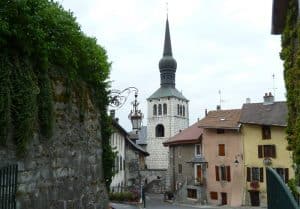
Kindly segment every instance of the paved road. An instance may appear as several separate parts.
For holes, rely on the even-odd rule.
[[[205,209],[266,209],[266,207],[242,207],[236,208],[238,207],[233,208],[228,206],[218,206],[220,207],[214,206],[204,206],[194,205],[178,204],[174,204],[166,202],[163,201],[163,195],[149,194],[147,194],[146,197],[146,209],[198,209],[196,208]],[[116,209],[141,209],[142,207],[141,205],[135,206],[137,205],[131,205],[119,204],[113,203],[113,207]]]

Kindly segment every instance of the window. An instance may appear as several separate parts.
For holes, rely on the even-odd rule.
[[[271,130],[270,126],[262,126],[262,139],[271,139]]]
[[[120,156],[120,172],[123,168],[122,162],[123,164],[122,156]]]
[[[200,144],[196,144],[195,147],[195,152],[196,156],[200,156],[202,153],[202,145]]]
[[[225,130],[223,129],[216,129],[217,134],[224,134],[225,132]]]
[[[165,102],[163,105],[163,114],[166,115],[167,113],[167,104]]]
[[[276,146],[274,145],[258,145],[258,157],[260,158],[264,158],[264,157],[266,158],[268,157],[272,158],[276,158]]]
[[[258,168],[260,167],[247,167],[247,181],[249,182],[254,181],[258,181],[262,182],[264,181],[263,178],[263,169],[262,167]]]
[[[219,156],[225,156],[225,144],[220,144],[218,145],[219,147]]]
[[[156,127],[155,134],[156,132],[155,136],[158,137],[164,137],[164,126],[162,124],[158,124]]]
[[[160,103],[158,106],[158,115],[162,115],[162,105]]]
[[[178,156],[180,159],[181,155],[181,146],[178,146]]]
[[[289,177],[289,169],[287,168],[275,168],[276,171],[285,183],[288,183]]]
[[[177,104],[177,115],[180,115],[180,109],[179,111],[180,107],[179,109],[179,104]]]
[[[179,115],[182,115],[182,105],[180,105],[179,108]]]
[[[181,115],[185,116],[185,106],[182,106],[182,107],[183,114]]]
[[[188,198],[198,199],[197,198],[197,190],[195,189],[187,189],[187,194]]]
[[[153,106],[153,115],[157,115],[157,105],[155,103]]]
[[[226,166],[222,165],[223,166],[215,166],[216,180],[217,181],[231,181],[231,177],[230,166]]]
[[[216,192],[210,192],[210,196],[211,200],[218,200],[218,193]]]
[[[182,171],[182,164],[178,164],[178,173],[180,173],[181,175]]]

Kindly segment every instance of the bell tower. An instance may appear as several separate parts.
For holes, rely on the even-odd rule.
[[[159,62],[160,80],[160,88],[155,91],[147,100],[148,108],[147,135],[147,151],[151,154],[146,158],[147,168],[150,169],[168,169],[168,148],[164,147],[162,143],[182,130],[188,127],[189,123],[189,105],[188,107],[189,100],[184,97],[183,94],[176,89],[176,84],[175,80],[177,65],[177,61],[173,58],[169,25],[168,17],[166,21],[163,55]]]

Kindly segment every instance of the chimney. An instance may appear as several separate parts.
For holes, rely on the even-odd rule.
[[[207,116],[208,112],[206,108],[205,111],[205,116]]]
[[[246,104],[250,104],[251,103],[251,99],[250,98],[246,98]]]
[[[269,93],[265,93],[264,98],[263,96],[264,100],[263,104],[265,105],[269,105],[274,103],[274,97],[270,91]]]
[[[110,110],[110,115],[112,119],[115,119],[115,110]]]
[[[221,105],[217,105],[216,109],[219,110],[221,110]]]

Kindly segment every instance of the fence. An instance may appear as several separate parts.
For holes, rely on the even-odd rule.
[[[267,191],[268,205],[268,209],[299,209],[295,200],[289,189],[285,184],[280,176],[271,168],[267,167],[266,169],[267,179]]]
[[[0,209],[16,209],[16,198],[17,180],[18,166],[16,165],[6,165],[8,166],[1,167],[0,170]]]

